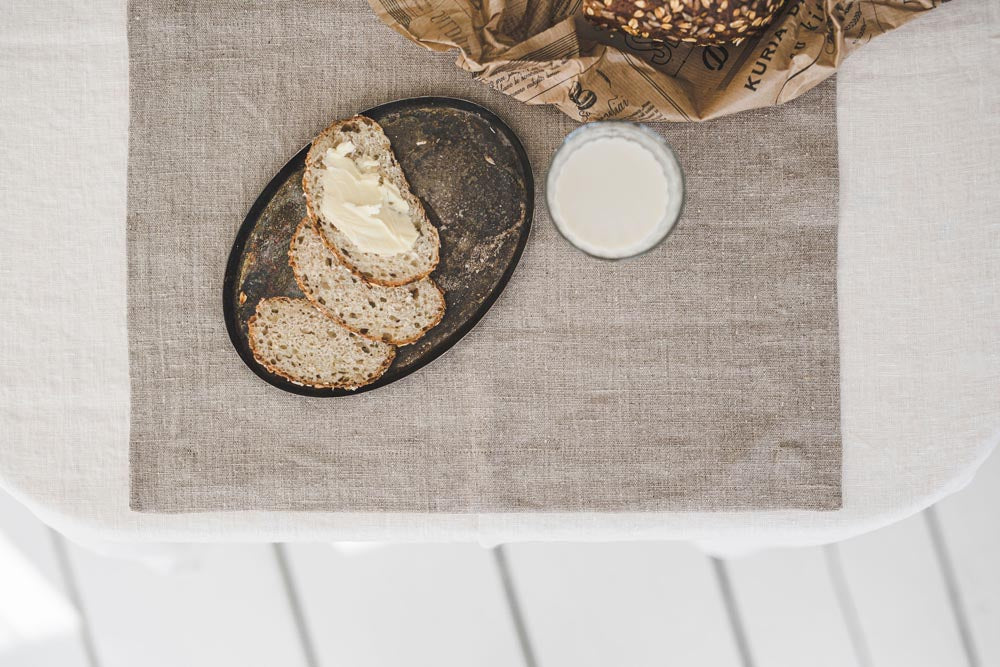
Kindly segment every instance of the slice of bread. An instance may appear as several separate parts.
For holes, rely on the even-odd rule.
[[[250,346],[257,361],[271,371],[293,382],[314,387],[354,389],[373,382],[387,370],[395,356],[395,348],[387,344],[370,340],[352,333],[314,307],[309,300],[283,297],[261,299],[248,323]]]
[[[397,286],[414,282],[430,274],[439,262],[439,233],[428,218],[419,199],[412,193],[404,174],[392,152],[390,143],[379,124],[363,115],[333,123],[315,138],[307,155],[303,183],[309,215],[319,229],[324,241],[350,270],[370,282],[386,286]],[[320,213],[319,201],[323,193],[319,178],[323,168],[323,158],[328,149],[335,148],[348,140],[356,147],[348,156],[355,160],[363,158],[376,161],[381,175],[396,186],[409,207],[410,217],[419,234],[413,246],[409,251],[387,256],[361,251],[347,236],[337,229],[335,220],[326,220]]]
[[[349,330],[368,338],[396,345],[412,344],[440,321],[445,311],[445,300],[442,292],[430,278],[424,278],[404,286],[388,287],[368,283],[351,272],[323,242],[314,224],[307,218],[301,221],[290,244],[289,259],[298,285],[312,303]]]

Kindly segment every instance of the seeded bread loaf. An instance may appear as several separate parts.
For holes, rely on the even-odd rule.
[[[398,345],[412,343],[440,321],[445,311],[445,301],[442,292],[430,278],[424,278],[404,286],[388,287],[371,284],[353,274],[323,242],[315,225],[308,218],[302,220],[293,237],[289,251],[289,260],[299,287],[315,306],[350,330],[368,338]]]
[[[294,382],[313,387],[354,389],[372,382],[384,373],[395,357],[395,348],[387,344],[370,340],[350,332],[322,313],[306,299],[276,297],[261,300],[248,323],[250,346],[257,361],[269,370]]]
[[[307,155],[303,183],[309,215],[319,230],[325,243],[351,271],[372,283],[387,286],[397,286],[414,282],[429,275],[439,261],[439,238],[437,230],[427,217],[420,200],[411,192],[407,181],[392,151],[390,143],[379,124],[366,117],[355,117],[334,123],[315,138]],[[393,255],[384,256],[359,250],[346,235],[337,229],[336,221],[326,219],[321,214],[319,202],[323,194],[319,176],[323,168],[323,158],[327,151],[349,141],[356,147],[347,156],[355,160],[362,158],[376,161],[381,175],[396,186],[409,207],[411,219],[419,234],[411,250]]]
[[[731,43],[738,44],[745,38],[762,30],[771,23],[786,0],[584,0],[583,6],[584,16],[593,23],[603,27],[620,30],[635,36],[667,41],[675,40],[703,46]]]

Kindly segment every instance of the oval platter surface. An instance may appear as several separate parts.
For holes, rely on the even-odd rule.
[[[353,391],[302,386],[268,371],[254,359],[248,341],[247,323],[260,299],[272,296],[302,297],[288,263],[288,249],[294,230],[307,211],[301,183],[308,146],[292,158],[269,183],[252,206],[239,231],[231,251],[224,280],[223,311],[231,342],[247,366],[268,383],[295,394],[324,397],[348,396],[383,387],[425,366],[458,342],[483,317],[505,287],[523,252],[532,221],[534,188],[530,164],[521,143],[511,129],[487,109],[461,99],[426,97],[395,101],[361,112],[381,124],[415,195],[420,198],[432,223],[438,228],[441,241],[440,263],[431,276],[445,292],[447,310],[441,322],[416,343],[398,348],[393,364],[377,381]]]

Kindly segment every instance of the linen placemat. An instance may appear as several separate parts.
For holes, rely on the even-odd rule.
[[[688,196],[682,221],[663,245],[638,259],[614,263],[590,259],[559,238],[545,211],[541,189],[529,244],[509,286],[480,324],[447,354],[418,372],[380,390],[346,398],[320,399],[289,395],[259,380],[231,347],[222,315],[222,279],[230,246],[249,206],[278,168],[328,122],[392,99],[427,94],[465,97],[495,110],[522,137],[540,185],[554,149],[575,124],[553,108],[524,106],[483,86],[453,66],[452,56],[425,52],[381,24],[364,1],[307,0],[290,3],[132,0],[129,6],[131,106],[128,221],[131,402],[131,507],[137,511],[286,510],[425,512],[834,509],[840,506],[840,434],[836,284],[837,161],[834,86],[829,83],[787,105],[699,124],[657,125],[675,148],[686,173]]]

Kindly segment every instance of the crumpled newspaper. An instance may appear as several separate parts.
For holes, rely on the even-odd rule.
[[[495,89],[528,104],[552,104],[577,120],[699,121],[754,108],[781,104],[797,97],[832,75],[850,53],[877,36],[940,4],[945,0],[791,0],[771,26],[738,46],[696,46],[678,41],[655,41],[597,29],[583,19],[580,0],[368,0],[382,21],[418,44],[435,51],[459,50],[458,64]]]

